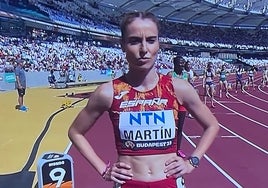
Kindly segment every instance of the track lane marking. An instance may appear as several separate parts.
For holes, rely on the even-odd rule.
[[[225,171],[218,165],[206,154],[204,154],[204,158],[213,166],[225,177],[233,184],[238,188],[242,188],[242,186],[233,178]],[[182,133],[183,137],[195,148],[196,148],[196,144],[183,132]]]
[[[244,92],[251,97],[252,97],[263,102],[268,103],[268,101],[259,97],[258,97],[254,95],[253,95],[245,90]]]
[[[268,111],[253,105],[246,102],[242,100],[237,98],[237,97],[232,96],[234,95],[229,94],[230,97],[246,105],[256,109],[265,113],[268,113]]]
[[[260,84],[258,87],[259,91],[260,91],[265,94],[268,95],[268,93],[266,91],[262,90]]]
[[[268,125],[262,123],[252,119],[234,110],[222,104],[216,100],[214,99],[215,102],[226,109],[244,118],[248,120],[261,126],[265,128],[268,128]]]
[[[229,129],[223,125],[219,123],[220,127],[222,128],[233,135],[240,139],[251,146],[255,148],[268,155],[268,151],[264,149],[250,141],[243,137],[233,131]]]

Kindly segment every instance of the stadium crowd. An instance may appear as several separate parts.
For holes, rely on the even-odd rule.
[[[75,39],[70,36],[60,36],[48,37],[45,34],[42,39],[39,37],[31,35],[33,37],[25,38],[20,38],[0,36],[0,72],[4,72],[4,70],[11,68],[14,62],[18,58],[25,60],[25,69],[30,72],[35,71],[49,71],[52,69],[58,71],[70,67],[75,70],[100,70],[105,69],[120,70],[126,67],[126,63],[123,52],[119,48],[113,47],[102,47],[100,42],[90,41],[83,41]],[[193,69],[200,69],[204,68],[207,62],[210,61],[215,65],[215,68],[219,67],[226,62],[216,58],[211,58],[191,57],[186,55],[184,58],[189,61]],[[163,69],[172,69],[172,59],[176,52],[162,49],[159,54],[156,64],[156,68],[160,71]],[[232,65],[230,63],[227,68],[232,69]]]
[[[15,59],[19,57],[25,61],[26,71],[38,71],[61,70],[70,67],[75,70],[85,70],[108,69],[117,70],[125,68],[126,64],[124,54],[120,49],[119,43],[112,46],[103,44],[99,41],[83,40],[70,35],[63,35],[54,32],[35,29],[30,29],[27,37],[10,37],[0,35],[0,73],[11,67]],[[224,29],[212,27],[206,27],[181,24],[173,24],[166,22],[162,22],[164,30],[164,34],[160,39],[162,43],[174,44],[180,46],[191,46],[213,48],[215,47],[220,48],[253,49],[263,50],[268,49],[267,31],[263,30],[257,31],[253,33],[238,29]],[[71,27],[77,27],[115,35],[120,35],[119,28],[115,20],[120,20],[115,16],[111,17],[112,14],[106,15],[104,10],[93,4],[86,4],[80,1],[60,1],[56,0],[46,1],[32,1],[31,2],[41,12],[51,20],[59,24],[64,24]],[[225,63],[229,71],[235,70],[235,66],[215,57],[192,56],[189,52],[182,55],[190,64],[194,70],[200,70],[204,69],[208,61],[212,62],[215,70],[219,69]],[[172,57],[178,53],[175,51],[169,50],[162,48],[159,54],[156,66],[159,70],[172,68]],[[245,59],[244,57],[243,61],[252,66],[253,65],[257,67],[267,65],[268,60],[260,59]]]

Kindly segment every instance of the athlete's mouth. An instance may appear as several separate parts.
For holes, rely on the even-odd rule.
[[[138,61],[147,61],[151,59],[148,57],[141,57],[143,58],[138,58]]]
[[[138,61],[139,64],[145,64],[151,59],[147,58],[139,58]]]

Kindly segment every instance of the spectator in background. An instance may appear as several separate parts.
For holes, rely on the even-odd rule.
[[[18,93],[18,105],[16,105],[16,109],[26,112],[28,108],[25,106],[24,105],[24,97],[26,90],[26,77],[25,72],[23,66],[23,60],[19,59],[17,61],[16,59],[15,67],[14,71],[16,80],[15,83],[15,88],[17,89]]]
[[[50,73],[48,76],[48,80],[50,87],[54,87],[56,82],[56,80],[53,69],[52,70],[51,68]]]
[[[75,82],[76,81],[76,77],[74,67],[72,66],[68,66],[67,74],[68,76],[68,82]]]
[[[61,67],[61,70],[59,72],[59,77],[60,75],[58,82],[61,83],[67,83],[68,81],[68,72],[66,68],[65,67]]]
[[[78,82],[80,82],[84,81],[81,73],[79,73],[77,79]]]

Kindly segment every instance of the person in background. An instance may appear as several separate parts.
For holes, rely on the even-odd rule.
[[[74,66],[68,66],[67,71],[68,78],[67,79],[68,81],[66,82],[75,82],[76,80],[75,70]]]
[[[54,87],[56,82],[56,79],[54,74],[54,70],[52,69],[51,68],[50,73],[48,76],[48,80],[50,87]]]
[[[265,66],[262,71],[262,82],[261,82],[263,87],[268,86],[268,70],[266,66]]]
[[[248,87],[251,86],[252,86],[253,90],[255,89],[254,81],[254,77],[256,72],[256,70],[254,66],[250,67],[251,68],[247,71],[248,77],[248,82],[247,83]]]
[[[188,74],[188,81],[194,88],[194,78],[195,74],[190,65],[189,61],[186,61],[185,64],[184,68],[185,70]]]
[[[82,82],[83,80],[82,74],[80,73],[79,72],[77,79],[78,82]]]
[[[15,83],[15,88],[17,89],[18,93],[18,105],[16,105],[16,109],[26,112],[28,108],[25,106],[24,105],[24,97],[26,90],[26,77],[25,72],[23,66],[23,61],[22,59],[18,59],[15,64],[15,68],[14,71],[16,80]]]
[[[185,65],[186,61],[180,56],[175,56],[173,59],[173,71],[168,72],[168,75],[172,77],[181,79],[187,81],[188,81],[188,74],[186,70],[185,69]],[[178,119],[179,119],[178,124],[178,132],[179,134],[177,139],[178,145],[180,145],[182,138],[182,133],[183,127],[185,120],[185,119],[187,112],[186,108],[182,105],[181,104],[179,108]],[[179,149],[179,153],[181,156],[185,156],[185,155],[183,151]]]
[[[238,91],[238,84],[240,84],[240,88],[242,93],[243,93],[243,81],[242,80],[243,76],[243,72],[242,65],[239,65],[237,70],[236,71],[236,78],[235,89],[236,89],[235,93],[239,92]]]
[[[214,82],[215,72],[213,68],[213,66],[212,62],[208,62],[207,67],[204,74],[203,81],[203,88],[205,89],[204,94],[204,102],[206,105],[207,101],[207,96],[209,96],[211,100],[211,107],[214,108],[215,108],[214,102],[215,88]]]
[[[222,67],[219,73],[219,82],[220,86],[219,93],[219,97],[222,98],[222,91],[224,87],[225,93],[226,91],[225,95],[228,99],[229,98],[228,94],[229,96],[228,85],[227,76],[228,72],[227,74],[226,66],[224,65],[222,65]]]
[[[68,135],[74,145],[86,159],[106,181],[113,181],[116,188],[133,188],[148,187],[167,188],[184,187],[182,176],[191,172],[198,167],[200,160],[213,142],[219,130],[218,122],[207,107],[200,99],[193,87],[187,82],[181,79],[172,77],[158,73],[155,67],[156,60],[159,50],[159,25],[158,20],[151,12],[134,12],[125,14],[121,22],[121,47],[126,56],[126,59],[129,65],[129,71],[123,75],[106,83],[100,85],[91,95],[86,105],[79,113],[69,128]],[[110,133],[115,135],[115,140],[118,157],[117,161],[106,163],[95,151],[85,136],[86,132],[91,130],[98,118],[106,111],[108,111],[114,130]],[[199,122],[203,129],[203,133],[197,146],[189,156],[183,158],[177,154],[177,135],[178,127],[177,128],[179,108],[182,104],[195,118]]]

